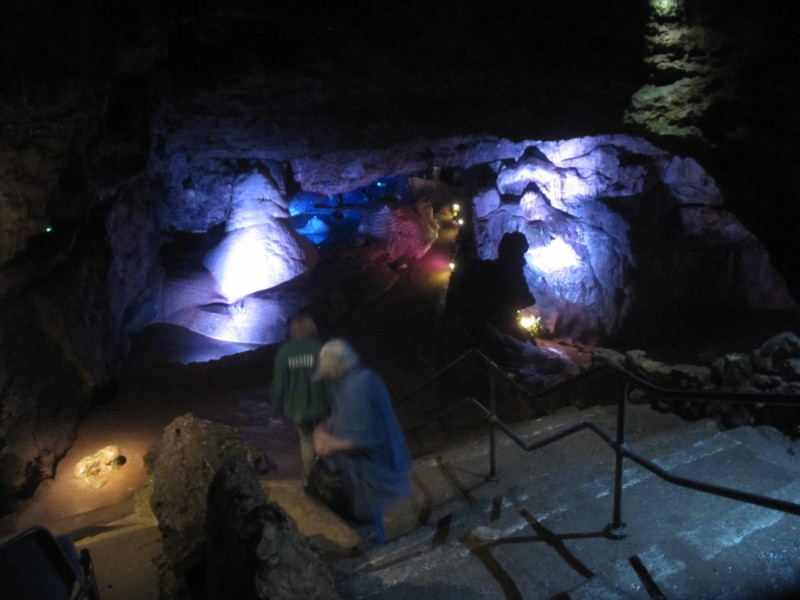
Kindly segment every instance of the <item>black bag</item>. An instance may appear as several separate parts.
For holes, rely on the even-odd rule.
[[[308,478],[307,493],[312,497],[321,501],[335,511],[341,514],[347,513],[347,501],[345,495],[343,481],[334,461],[326,457],[317,459]]]

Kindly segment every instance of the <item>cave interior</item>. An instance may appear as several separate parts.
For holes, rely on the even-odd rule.
[[[287,318],[302,309],[314,313],[325,336],[344,335],[401,390],[473,346],[482,348],[534,390],[573,374],[579,355],[601,345],[624,351],[640,349],[672,362],[708,363],[729,352],[747,352],[781,331],[797,331],[800,270],[795,248],[800,220],[797,182],[798,74],[788,57],[795,38],[790,24],[763,7],[731,7],[720,1],[549,1],[463,7],[458,2],[346,3],[168,2],[60,3],[14,1],[3,10],[0,116],[0,403],[0,509],[7,514],[56,473],[59,463],[76,443],[86,417],[120,401],[120,390],[148,369],[172,369],[195,378],[200,370],[266,385],[271,350],[285,338]]]

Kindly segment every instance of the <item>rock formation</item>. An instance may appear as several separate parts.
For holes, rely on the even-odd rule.
[[[509,232],[523,232],[528,242],[526,276],[546,328],[557,336],[601,340],[617,339],[633,328],[646,329],[648,320],[668,318],[685,310],[791,310],[797,307],[762,245],[727,209],[715,181],[692,159],[669,155],[641,139],[627,136],[601,136],[554,142],[526,142],[525,153],[519,160],[499,162],[496,185],[480,192],[475,198],[474,223],[477,252],[482,260],[496,259],[499,242]]]
[[[792,396],[800,395],[800,337],[792,332],[784,332],[774,336],[752,351],[728,353],[716,359],[710,364],[670,364],[650,358],[644,350],[633,350],[623,353],[605,348],[596,348],[592,358],[592,365],[612,364],[625,369],[664,389],[681,389],[773,394]],[[756,402],[725,402],[717,400],[669,401],[653,398],[653,402],[658,408],[676,412],[687,418],[716,418],[725,428],[746,425],[770,425],[782,430],[787,435],[798,436],[798,412],[796,407],[774,405]]]
[[[162,441],[147,454],[146,461],[152,485],[151,505],[162,535],[165,559],[160,588],[162,598],[173,600],[185,598],[199,599],[236,598],[248,599],[307,598],[325,599],[337,597],[329,569],[322,561],[319,551],[297,530],[280,507],[266,499],[257,476],[250,453],[233,428],[199,420],[188,414],[173,420],[165,429]]]

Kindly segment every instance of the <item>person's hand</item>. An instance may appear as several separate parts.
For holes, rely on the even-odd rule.
[[[330,452],[330,436],[321,424],[315,427],[312,437],[314,451],[317,456],[327,456]]]

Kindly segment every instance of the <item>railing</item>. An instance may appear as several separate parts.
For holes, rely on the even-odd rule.
[[[671,474],[628,447],[626,443],[626,411],[631,387],[637,387],[668,401],[679,400],[712,401],[742,403],[758,403],[765,405],[800,406],[800,395],[673,389],[663,388],[620,367],[609,364],[591,369],[536,394],[529,394],[480,351],[472,349],[455,360],[401,398],[402,403],[438,379],[446,372],[471,357],[478,358],[489,370],[489,407],[472,397],[466,398],[409,429],[407,433],[421,427],[464,405],[474,406],[485,415],[489,424],[490,464],[488,479],[496,478],[496,434],[499,429],[524,451],[533,451],[586,429],[601,437],[615,452],[614,502],[612,522],[606,527],[606,534],[613,539],[622,539],[625,535],[622,517],[623,465],[625,458],[629,458],[658,477],[672,484],[800,516],[800,504],[755,494]],[[533,443],[526,443],[497,417],[496,378],[501,377],[534,400],[575,384],[582,380],[612,371],[624,380],[624,391],[617,404],[617,421],[616,436],[589,421],[581,421]]]

